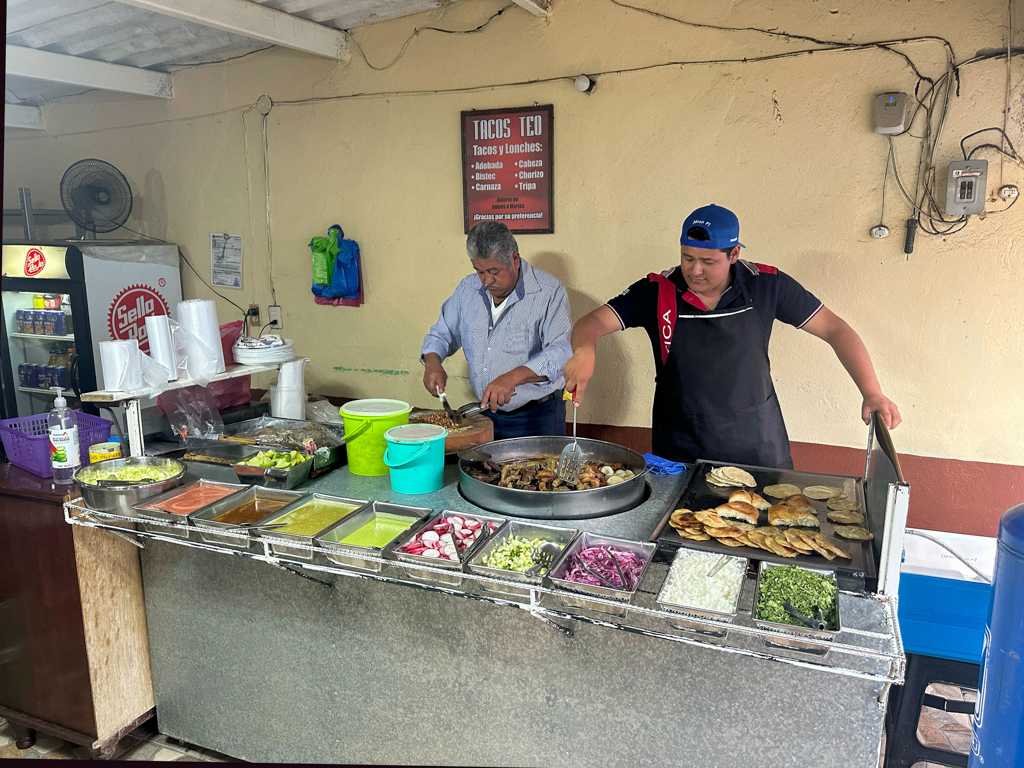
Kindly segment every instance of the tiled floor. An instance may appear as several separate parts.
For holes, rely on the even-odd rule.
[[[971,715],[947,712],[929,707],[923,707],[918,726],[918,738],[923,745],[967,755],[970,749],[971,739]],[[963,689],[956,686],[937,684],[928,685],[926,693],[941,696],[947,700],[977,702],[977,691],[972,689]],[[946,768],[943,764],[927,762],[915,764],[915,768]]]
[[[152,720],[121,740],[113,758],[119,760],[142,761],[222,762],[233,761],[231,757],[176,741],[156,731],[156,724]],[[85,748],[42,733],[37,734],[35,745],[26,750],[18,749],[15,743],[13,728],[0,717],[0,759],[89,759],[89,752]]]

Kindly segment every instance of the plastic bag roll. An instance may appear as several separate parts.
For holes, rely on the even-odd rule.
[[[146,316],[145,321],[147,335],[149,340],[150,356],[158,363],[170,371],[167,381],[175,381],[177,377],[176,361],[170,326],[169,317],[165,315]]]
[[[304,370],[305,364],[309,362],[309,358],[302,358],[295,360],[283,363],[280,369],[278,381],[278,386],[282,388],[300,387],[304,387]]]
[[[183,328],[196,337],[215,355],[216,363],[216,373],[220,373],[226,370],[217,316],[214,302],[210,300],[197,300],[185,300],[177,304],[177,315],[178,321]]]
[[[100,360],[103,377],[104,389],[110,391],[122,391],[135,390],[142,386],[142,376],[137,338],[127,340],[99,341]]]

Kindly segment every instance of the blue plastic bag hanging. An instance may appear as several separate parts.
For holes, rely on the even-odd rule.
[[[344,239],[343,229],[337,224],[328,229],[327,244],[327,252],[334,251],[333,271],[330,275],[330,283],[326,285],[319,285],[314,281],[312,291],[315,296],[330,299],[347,299],[354,300],[359,298],[359,246],[355,241]],[[314,238],[309,247],[314,250],[314,243],[322,238]]]

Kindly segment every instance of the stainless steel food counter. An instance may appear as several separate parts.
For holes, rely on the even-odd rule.
[[[408,565],[382,561],[380,572],[356,572],[317,557],[305,565],[278,563],[268,549],[254,553],[160,534],[158,525],[128,538],[140,538],[154,685],[161,731],[173,737],[252,761],[511,766],[645,765],[773,766],[877,766],[888,687],[902,681],[903,658],[892,604],[884,598],[840,594],[843,630],[824,654],[777,646],[778,636],[756,627],[749,616],[754,580],[744,582],[739,614],[732,624],[692,621],[661,611],[654,601],[668,567],[653,563],[628,609],[595,598],[584,609],[563,591],[541,587],[518,597],[488,590],[488,579],[468,574],[459,587],[413,580]],[[480,512],[458,494],[458,469],[449,466],[442,491],[419,497],[391,493],[388,478],[355,477],[343,468],[301,489],[358,499],[390,500],[415,506]],[[649,498],[634,510],[600,519],[561,521],[561,526],[631,539],[646,540],[679,489],[681,477],[651,477]],[[119,522],[69,505],[68,522],[107,527]],[[193,471],[212,480],[234,480],[231,469],[193,464]]]

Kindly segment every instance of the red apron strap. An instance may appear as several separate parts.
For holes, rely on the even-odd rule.
[[[671,347],[675,324],[678,312],[676,295],[677,291],[675,284],[661,273],[649,273],[648,280],[658,285],[658,303],[657,307],[658,327],[658,334],[660,342],[661,361],[663,365],[666,363]]]

